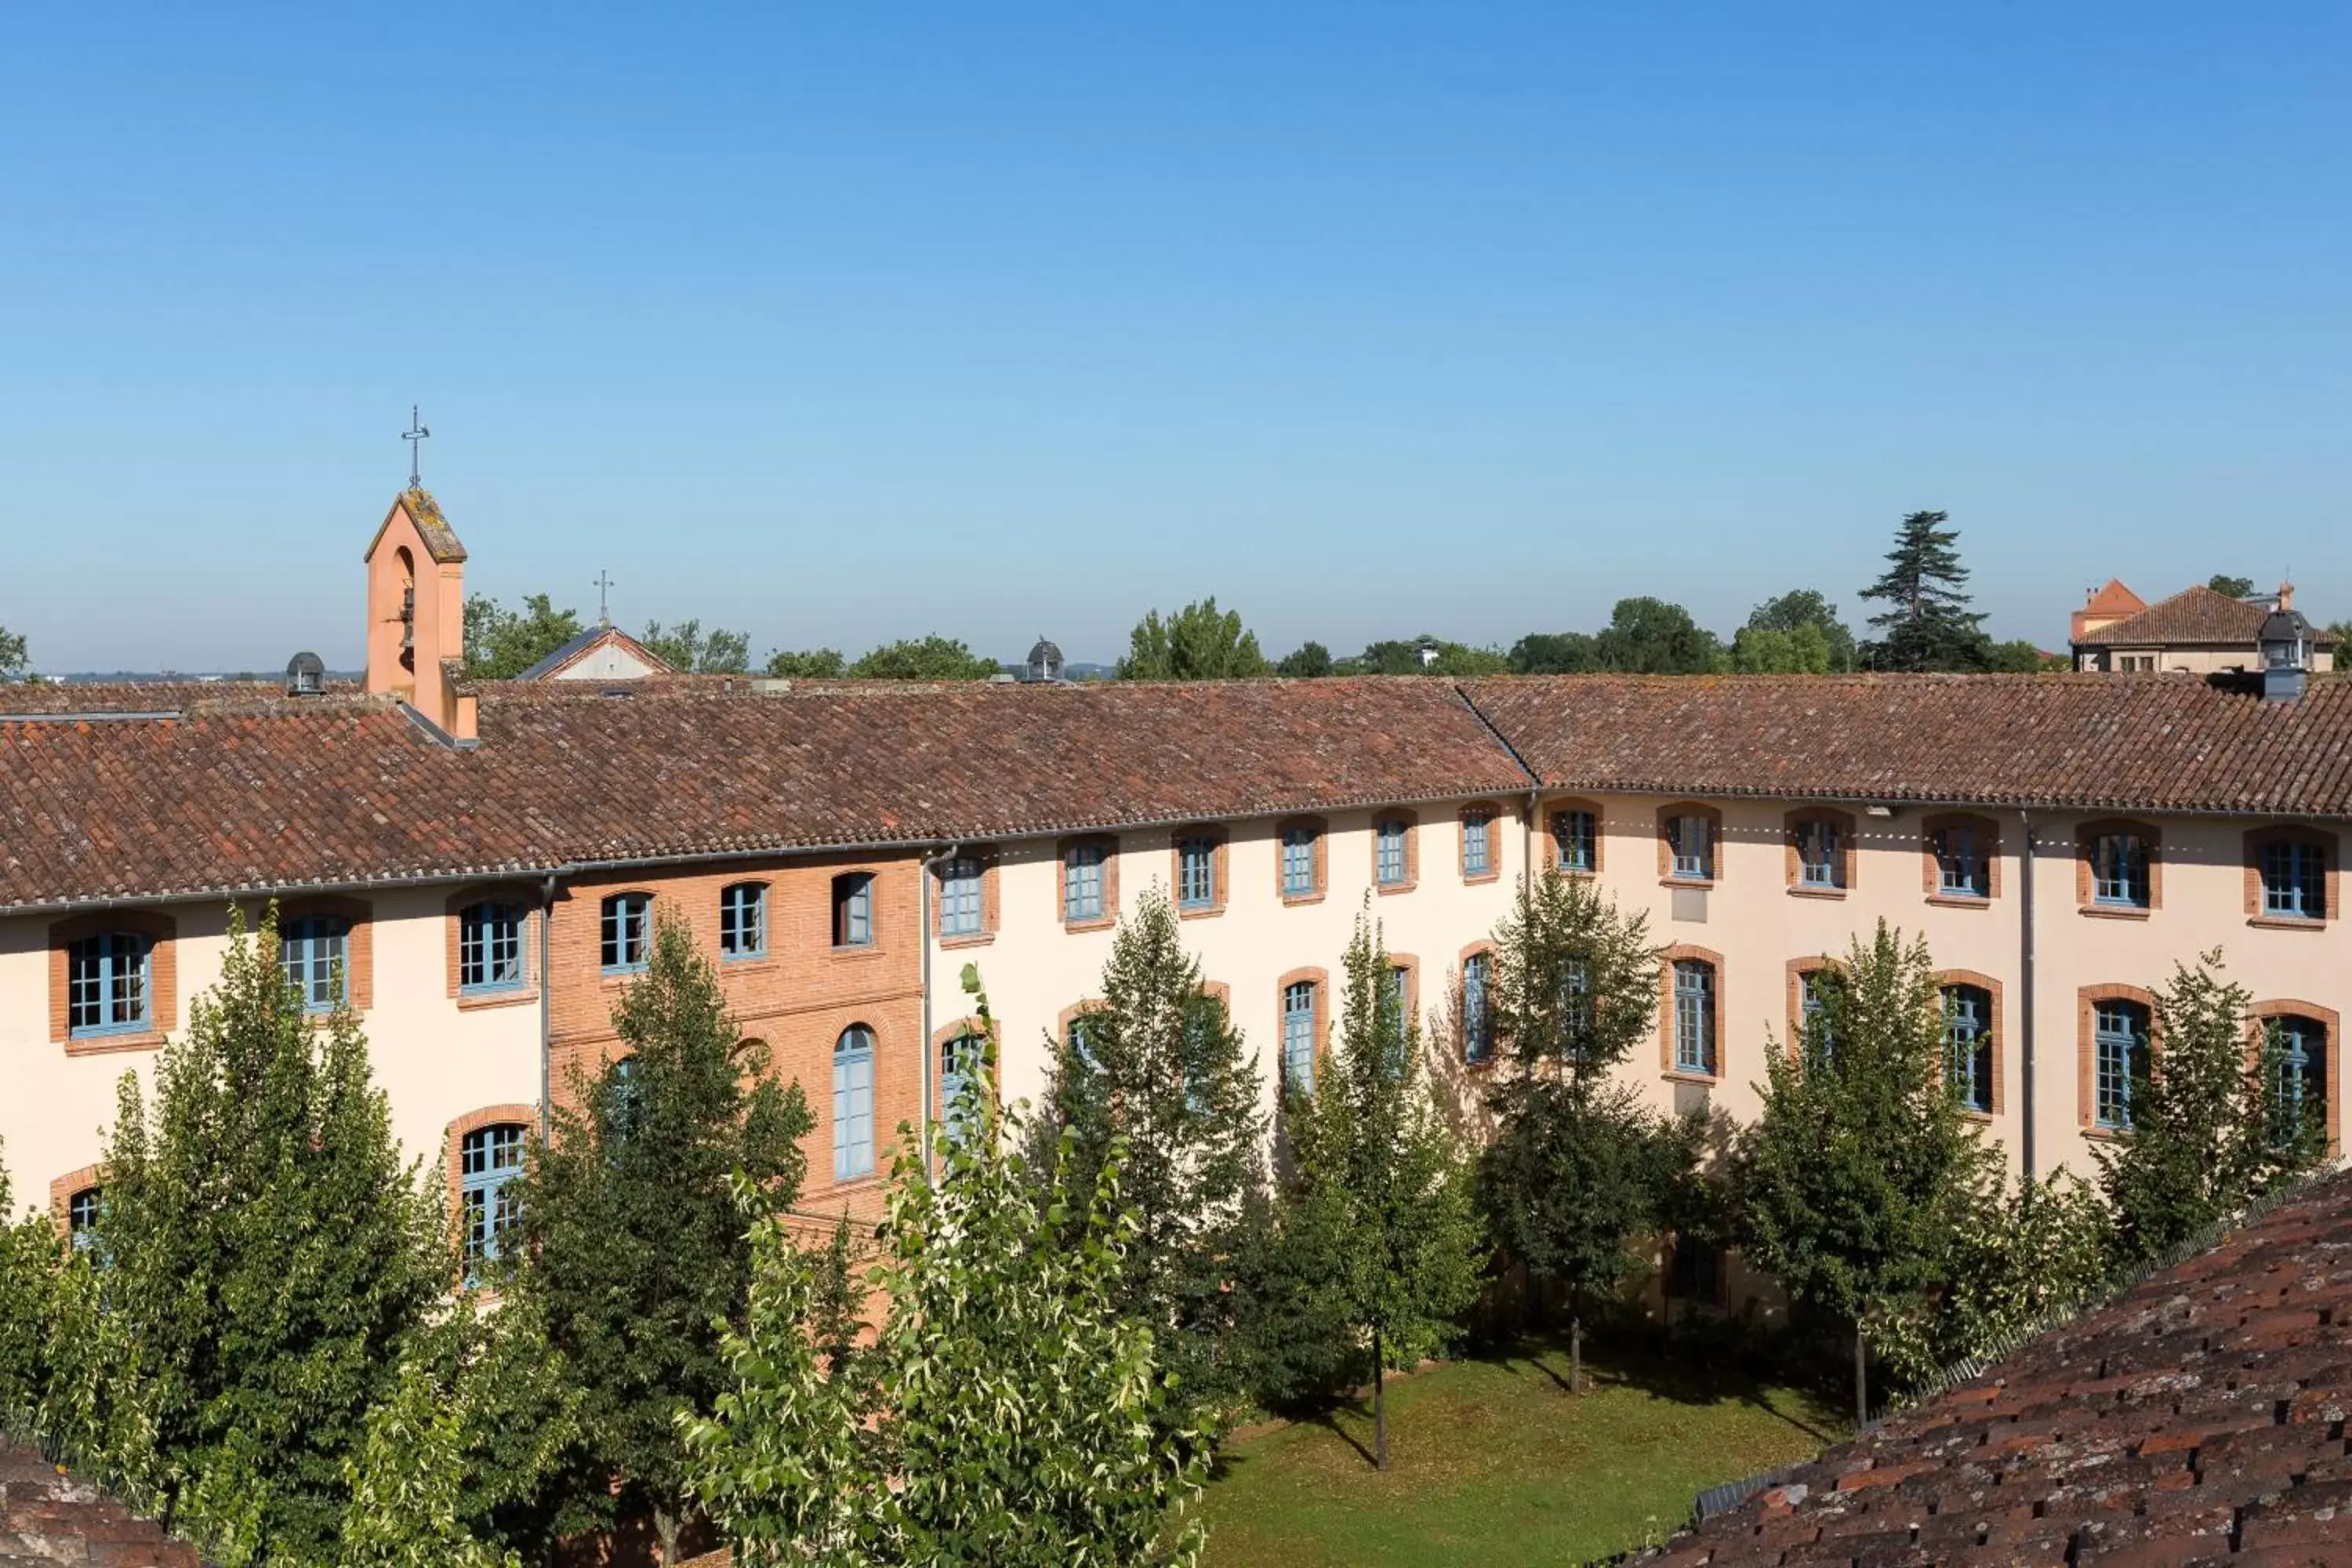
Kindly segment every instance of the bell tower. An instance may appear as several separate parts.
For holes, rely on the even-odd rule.
[[[414,485],[397,496],[363,557],[367,568],[366,691],[394,693],[457,740],[471,740],[475,734],[473,694],[463,691],[465,549],[430,493]]]

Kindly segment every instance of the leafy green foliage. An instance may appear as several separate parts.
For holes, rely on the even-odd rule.
[[[0,626],[0,683],[21,678],[27,668],[29,657],[26,638],[22,635],[9,632],[5,626]]]
[[[900,639],[872,649],[850,665],[846,675],[855,678],[936,681],[986,680],[999,672],[997,662],[977,656],[963,642],[932,634],[919,639]]]
[[[2212,591],[2231,597],[2242,599],[2251,596],[2254,591],[2254,584],[2252,578],[2217,574],[2210,578],[2206,586]]]
[[[1571,632],[1553,634],[1529,634],[1514,644],[1507,656],[1511,672],[1523,674],[1597,672],[1605,668],[1595,637],[1586,633]]]
[[[1315,678],[1327,677],[1334,673],[1334,663],[1328,649],[1320,642],[1309,640],[1278,661],[1274,673],[1286,678]]]
[[[1164,890],[1154,887],[1120,922],[1102,977],[1099,1003],[1082,1016],[1083,1037],[1054,1042],[1055,1064],[1042,1111],[1032,1125],[1031,1175],[1089,1191],[1117,1157],[1120,1196],[1136,1219],[1134,1240],[1126,1249],[1115,1305],[1160,1335],[1159,1359],[1187,1399],[1229,1414],[1244,1396],[1228,1352],[1235,1302],[1227,1285],[1240,1229],[1257,1212],[1265,1178],[1259,1153],[1265,1131],[1258,1073],[1221,1000],[1204,992],[1200,963],[1182,949],[1176,912]]]
[[[666,628],[657,621],[649,621],[638,641],[680,673],[743,674],[750,668],[750,639],[748,634],[712,627],[706,635],[698,619],[690,618]]]
[[[1876,1342],[1888,1363],[1903,1376],[1917,1378],[1966,1356],[1983,1354],[2056,1309],[2090,1301],[2101,1291],[2108,1274],[2109,1227],[2105,1207],[2096,1191],[2062,1172],[2044,1183],[2025,1182],[2011,1192],[1988,1194],[1963,1211],[1951,1236],[1942,1287],[1877,1321]]]
[[[1984,647],[1984,668],[1993,672],[2031,674],[2049,671],[2063,671],[2070,667],[2070,661],[2065,656],[2045,656],[2031,639],[2020,638],[1988,644]]]
[[[1613,607],[1611,621],[1595,637],[1595,650],[1606,669],[1629,673],[1657,674],[1705,673],[1716,668],[1720,646],[1715,634],[1698,626],[1684,606],[1647,596],[1621,598]]]
[[[464,608],[464,637],[467,676],[477,679],[509,679],[559,649],[583,629],[575,610],[554,610],[549,594],[526,595],[521,612],[509,611],[487,595],[469,595]]]
[[[2275,1029],[2263,1029],[2259,1048],[2249,1051],[2251,993],[2222,977],[2219,949],[2200,956],[2194,968],[2176,963],[2170,984],[2155,993],[2155,1040],[2131,1079],[2128,1128],[2095,1151],[2101,1186],[2113,1211],[2114,1240],[2121,1261],[2150,1258],[2242,1209],[2245,1204],[2315,1163],[2325,1152],[2325,1127],[2313,1104],[2299,1117],[2283,1112],[2277,1090],[2283,1064]]]
[[[340,1562],[346,1568],[520,1568],[520,1556],[483,1543],[467,1527],[465,1517],[466,1415],[421,1359],[404,1360],[386,1398],[368,1413],[360,1451],[344,1465],[352,1500],[343,1520]]]
[[[1883,635],[1868,650],[1873,668],[1891,670],[1971,671],[1987,668],[1989,642],[1980,626],[1985,616],[1966,609],[1970,598],[1963,585],[1969,575],[1955,547],[1958,530],[1948,527],[1948,514],[1941,510],[1907,513],[1887,554],[1888,569],[1860,596],[1885,602],[1889,607],[1869,620]]]
[[[1414,639],[1391,639],[1371,643],[1360,655],[1338,662],[1332,673],[1345,675],[1423,675],[1459,678],[1501,673],[1509,668],[1507,657],[1498,651],[1471,647],[1457,642],[1425,637]],[[1424,662],[1423,648],[1430,648],[1433,658]]]
[[[1822,669],[1832,672],[1852,671],[1857,665],[1857,643],[1852,629],[1840,618],[1835,605],[1819,590],[1798,588],[1755,605],[1741,631],[1756,633],[1777,632],[1794,636],[1803,627],[1811,626],[1821,635],[1827,659]]]
[[[5,1163],[0,1163],[0,1423],[30,1415],[45,1385],[43,1342],[60,1261],[60,1243],[54,1223],[45,1215],[31,1212],[13,1223],[6,1217],[14,1207],[13,1191]]]
[[[992,1068],[972,1074],[935,1147],[940,1175],[926,1181],[920,1152],[906,1142],[893,1165],[883,1256],[872,1272],[890,1308],[877,1341],[847,1360],[826,1354],[825,1264],[798,1251],[779,1217],[762,1214],[753,1222],[754,1276],[742,1325],[723,1341],[735,1380],[709,1417],[681,1421],[694,1460],[694,1495],[749,1563],[812,1563],[840,1568],[921,1565],[1191,1564],[1198,1555],[1200,1529],[1185,1516],[1202,1486],[1205,1446],[1162,1414],[1171,1394],[1156,1363],[1154,1333],[1116,1306],[1136,1223],[1118,1197],[1121,1150],[1114,1147],[1089,1186],[1076,1184],[1076,1133],[1064,1134],[1052,1173],[1034,1173],[1007,1144],[1022,1129],[996,1107]]]
[[[1733,672],[1743,674],[1823,674],[1831,670],[1832,656],[1830,643],[1819,626],[1807,621],[1788,631],[1769,628],[1744,627],[1736,633],[1728,658]]]
[[[679,917],[657,917],[646,970],[625,986],[613,1017],[629,1068],[588,1079],[575,1068],[555,1111],[552,1141],[536,1149],[521,1184],[522,1258],[513,1280],[515,1294],[540,1316],[577,1393],[582,1438],[547,1502],[558,1528],[583,1528],[648,1510],[667,1549],[684,1521],[687,1463],[676,1425],[679,1415],[707,1414],[730,1380],[718,1327],[742,1311],[752,1264],[733,1182],[740,1173],[772,1212],[796,1200],[805,1163],[798,1141],[814,1126],[799,1086],[781,1087],[769,1077],[765,1047],[742,1040],[727,1012],[718,976]]]
[[[109,1150],[98,1240],[61,1277],[45,1426],[106,1478],[177,1494],[183,1514],[220,1539],[224,1560],[318,1559],[336,1539],[349,1491],[342,1461],[358,1447],[364,1414],[385,1389],[399,1349],[448,1279],[446,1240],[440,1208],[399,1159],[383,1096],[370,1081],[365,1044],[354,1016],[340,1009],[321,1029],[282,977],[273,916],[251,935],[234,913],[219,985],[194,1002],[185,1037],[166,1046],[156,1066],[153,1113],[142,1105],[136,1076],[125,1074]]]
[[[764,671],[771,678],[817,679],[839,679],[845,674],[845,658],[838,650],[827,647],[803,651],[778,650],[772,652]]]
[[[1761,1117],[1741,1132],[1737,1156],[1740,1229],[1749,1253],[1796,1297],[1855,1323],[1858,1342],[1866,1343],[1879,1321],[1906,1312],[1947,1278],[1954,1236],[1994,1188],[1998,1163],[1945,1083],[1946,1036],[1941,1000],[1924,941],[1906,943],[1882,921],[1868,944],[1856,938],[1844,962],[1842,984],[1822,986],[1820,1024],[1802,1032],[1795,1052],[1769,1045]]]
[[[1218,611],[1214,596],[1189,604],[1163,620],[1157,609],[1148,612],[1132,630],[1129,652],[1117,663],[1117,679],[1135,680],[1199,680],[1263,677],[1274,673],[1255,636],[1244,628],[1237,611]]]

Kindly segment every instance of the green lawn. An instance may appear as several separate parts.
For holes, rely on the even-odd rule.
[[[1530,1343],[1514,1352],[1455,1363],[1391,1383],[1389,1396],[1390,1471],[1372,1470],[1370,1403],[1234,1445],[1225,1473],[1209,1486],[1203,1505],[1210,1530],[1205,1568],[1376,1568],[1480,1563],[1581,1563],[1670,1533],[1685,1522],[1696,1490],[1810,1457],[1847,1432],[1811,1395],[1740,1377],[1604,1352],[1587,1362],[1587,1392],[1567,1394],[1565,1348]]]

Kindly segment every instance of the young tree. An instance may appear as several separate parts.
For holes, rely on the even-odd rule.
[[[1328,647],[1317,641],[1308,640],[1280,660],[1274,670],[1276,675],[1286,678],[1326,678],[1334,672],[1334,664]]]
[[[1294,1303],[1276,1303],[1276,1314],[1347,1323],[1353,1345],[1368,1343],[1374,1381],[1375,1465],[1386,1467],[1385,1369],[1410,1366],[1450,1340],[1476,1292],[1485,1250],[1466,1162],[1438,1114],[1423,1058],[1420,1028],[1401,1008],[1379,928],[1360,915],[1346,955],[1339,1042],[1311,1091],[1294,1087],[1284,1106],[1283,1126],[1291,1153],[1273,1245],[1281,1261],[1276,1278]]]
[[[1704,673],[1715,668],[1720,646],[1715,634],[1699,627],[1685,607],[1645,595],[1619,600],[1613,608],[1611,622],[1595,637],[1595,650],[1605,668],[1626,673],[1664,674]]]
[[[27,642],[24,636],[9,632],[5,626],[0,626],[0,683],[22,678],[29,662]]]
[[[1738,1153],[1740,1228],[1748,1249],[1795,1296],[1854,1323],[1856,1419],[1867,1420],[1866,1360],[1871,1339],[1881,1321],[1911,1309],[1920,1295],[1946,1279],[1955,1235],[1994,1187],[1997,1157],[1981,1140],[1944,1081],[1948,1046],[1942,1002],[1923,939],[1906,944],[1882,921],[1868,945],[1856,938],[1843,964],[1843,984],[1822,987],[1819,1021],[1801,1031],[1794,1052],[1769,1045],[1761,1117],[1742,1132]]]
[[[33,1212],[14,1222],[7,1218],[14,1207],[13,1192],[5,1163],[0,1163],[0,1429],[30,1416],[43,1392],[43,1332],[51,1315],[51,1295],[60,1259],[59,1242],[53,1221]]]
[[[476,679],[510,679],[562,647],[583,629],[576,612],[569,608],[555,610],[549,594],[526,595],[521,612],[510,612],[487,595],[470,595],[464,608],[464,634],[467,676]]]
[[[1969,611],[1969,595],[1963,586],[1969,575],[1955,547],[1958,530],[1945,526],[1949,515],[1942,510],[1908,513],[1897,531],[1895,548],[1887,553],[1888,570],[1860,596],[1885,602],[1889,607],[1868,621],[1884,634],[1869,649],[1873,668],[1890,670],[1978,670],[1986,668],[1988,637],[1981,628],[1984,615]]]
[[[341,1007],[321,1028],[281,971],[274,914],[252,935],[234,912],[219,985],[194,1002],[185,1036],[166,1046],[156,1066],[153,1112],[143,1106],[136,1075],[125,1074],[110,1145],[97,1242],[77,1260],[73,1287],[123,1332],[101,1351],[112,1364],[86,1363],[59,1390],[75,1426],[117,1454],[132,1481],[161,1482],[193,1520],[217,1528],[254,1560],[316,1561],[333,1544],[349,1496],[342,1461],[358,1448],[364,1414],[386,1388],[401,1348],[450,1279],[446,1228],[438,1204],[399,1157],[383,1095],[370,1081],[365,1042],[353,1015]]]
[[[815,1125],[798,1085],[778,1086],[763,1047],[742,1039],[728,1014],[717,974],[680,918],[656,920],[646,970],[628,984],[613,1014],[624,1058],[592,1079],[575,1069],[555,1111],[553,1138],[535,1150],[520,1185],[521,1259],[512,1282],[517,1295],[543,1319],[550,1344],[564,1358],[579,1398],[582,1441],[555,1500],[559,1523],[575,1528],[609,1522],[618,1512],[650,1514],[667,1563],[675,1563],[677,1535],[687,1519],[686,1463],[676,1424],[679,1414],[707,1414],[729,1378],[717,1326],[740,1314],[751,1263],[733,1182],[739,1173],[773,1212],[795,1202],[804,1172],[799,1140]]]
[[[498,1550],[475,1535],[465,1520],[466,1415],[421,1359],[404,1360],[386,1398],[368,1413],[359,1452],[344,1463],[352,1500],[343,1518],[339,1562],[345,1568],[520,1568],[521,1557],[511,1550]]]
[[[2243,599],[2251,596],[2255,590],[2252,578],[2217,574],[2210,578],[2206,586],[2212,591],[2234,598]]]
[[[749,671],[750,640],[748,634],[714,627],[706,635],[698,619],[691,617],[667,629],[657,621],[649,621],[639,641],[680,673],[741,674]]]
[[[1525,1264],[1535,1282],[1566,1287],[1570,1298],[1570,1389],[1580,1386],[1585,1303],[1612,1292],[1645,1262],[1629,1242],[1662,1228],[1667,1198],[1696,1166],[1703,1123],[1666,1121],[1643,1109],[1637,1095],[1609,1077],[1655,1029],[1660,968],[1643,912],[1625,916],[1588,880],[1547,870],[1496,930],[1486,1000],[1496,1050],[1506,1068],[1493,1078],[1486,1098],[1496,1130],[1483,1156],[1481,1194],[1495,1238]]]
[[[825,1350],[825,1265],[797,1249],[773,1215],[754,1219],[755,1275],[742,1325],[724,1340],[735,1380],[709,1417],[682,1421],[695,1465],[694,1494],[749,1563],[908,1565],[1191,1564],[1198,1554],[1200,1526],[1183,1515],[1202,1487],[1206,1444],[1165,1416],[1171,1389],[1157,1364],[1153,1331],[1118,1310],[1124,1250],[1136,1245],[1132,1215],[1119,1201],[1120,1149],[1114,1147],[1088,1184],[1079,1180],[1074,1132],[1063,1135],[1050,1177],[1030,1171],[1007,1144],[1020,1140],[1019,1114],[999,1111],[988,1066],[969,1080],[950,1119],[967,1133],[937,1135],[935,1181],[909,1140],[894,1163],[882,1258],[872,1275],[889,1308],[877,1341],[844,1364]]]
[[[1255,636],[1244,628],[1237,611],[1219,612],[1213,596],[1190,604],[1163,620],[1156,609],[1147,613],[1132,630],[1129,652],[1117,663],[1117,679],[1136,680],[1198,680],[1263,677],[1274,673]]]
[[[1920,1377],[1967,1356],[1989,1353],[2011,1335],[2031,1328],[2054,1309],[2089,1301],[2108,1276],[2109,1235],[2105,1205],[2097,1193],[2062,1171],[2045,1182],[2024,1181],[2011,1192],[1991,1194],[1964,1213],[1952,1239],[1942,1286],[1878,1321],[1878,1342],[1886,1362],[1905,1376]]]
[[[2275,1028],[2253,1031],[2251,993],[2222,977],[2219,949],[2201,955],[2194,968],[2176,963],[2170,984],[2155,993],[2155,1039],[2134,1052],[2126,1125],[2108,1146],[2094,1147],[2120,1261],[2149,1258],[2242,1208],[2249,1201],[2315,1163],[2325,1154],[2325,1127],[2313,1113],[2316,1102],[2281,1095],[2284,1058]]]
[[[852,678],[936,681],[986,680],[999,672],[997,662],[977,656],[961,641],[934,635],[915,640],[903,639],[876,647],[856,660],[845,672]]]
[[[1822,670],[1843,673],[1856,667],[1857,643],[1853,632],[1838,616],[1836,606],[1816,589],[1800,589],[1785,593],[1755,606],[1742,629],[1759,632],[1773,631],[1794,635],[1802,626],[1813,626],[1822,639],[1828,658]]]
[[[803,651],[777,650],[772,653],[764,671],[770,678],[817,679],[840,679],[845,673],[845,659],[838,650],[827,647]]]
[[[1164,890],[1153,887],[1120,923],[1101,978],[1101,1001],[1055,1049],[1055,1067],[1034,1131],[1030,1174],[1088,1192],[1118,1154],[1120,1194],[1135,1219],[1135,1239],[1126,1249],[1116,1304],[1160,1335],[1159,1361],[1174,1377],[1187,1403],[1207,1402],[1228,1415],[1242,1397],[1227,1344],[1234,1324],[1230,1262],[1265,1179],[1259,1156],[1266,1130],[1256,1064],[1217,996],[1205,993],[1199,962],[1183,950],[1176,911]],[[1057,1142],[1066,1152],[1060,1161],[1046,1158]]]

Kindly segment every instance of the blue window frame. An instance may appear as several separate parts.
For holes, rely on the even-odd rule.
[[[149,938],[133,932],[112,931],[96,934],[70,943],[68,951],[68,1022],[70,1035],[79,1037],[141,1031],[151,1027],[152,1016],[150,976],[152,943]]]
[[[1101,920],[1105,914],[1104,847],[1093,843],[1072,846],[1065,853],[1063,871],[1064,921],[1072,923]]]
[[[520,987],[525,982],[522,939],[524,918],[521,905],[510,902],[488,900],[467,905],[460,913],[459,966],[461,992],[477,994]]]
[[[1696,815],[1681,815],[1669,819],[1669,833],[1674,877],[1677,879],[1708,880],[1714,877],[1714,864],[1712,822],[1709,818]]]
[[[1463,848],[1462,853],[1464,875],[1470,877],[1489,875],[1494,868],[1492,854],[1492,814],[1481,807],[1465,811],[1462,817]]]
[[[760,883],[740,883],[723,888],[719,900],[719,950],[723,959],[746,960],[764,957],[767,952],[767,886]]]
[[[2308,1125],[2325,1126],[2326,1105],[2326,1057],[2328,1044],[2325,1024],[2308,1017],[2290,1015],[2270,1017],[2265,1024],[2278,1052],[2277,1075],[2273,1089],[2282,1143]]]
[[[979,1035],[964,1031],[941,1044],[939,1070],[940,1116],[950,1138],[959,1142],[966,1135],[968,1113],[959,1108],[961,1098],[982,1070],[984,1059],[984,1042]]]
[[[1593,813],[1580,810],[1567,810],[1554,813],[1552,820],[1557,868],[1564,873],[1591,874],[1597,870],[1597,823]]]
[[[1940,989],[1947,1037],[1947,1085],[1964,1109],[1990,1115],[1994,1103],[1995,1071],[1991,997],[1985,989],[1972,985],[1954,984]]]
[[[1202,909],[1214,907],[1217,896],[1215,879],[1216,840],[1204,835],[1184,837],[1178,844],[1178,902],[1181,908]]]
[[[625,1142],[638,1131],[644,1121],[646,1094],[644,1085],[638,1080],[636,1061],[633,1055],[613,1060],[605,1069],[610,1092],[606,1104],[606,1131],[614,1142]]]
[[[1288,1090],[1311,1094],[1314,1087],[1316,1042],[1317,987],[1313,981],[1296,982],[1284,988],[1282,1021],[1282,1062],[1284,1085]]]
[[[1834,1023],[1827,1005],[1832,993],[1843,983],[1839,971],[1826,966],[1803,972],[1800,978],[1800,1003],[1801,1023],[1804,1042],[1826,1054],[1834,1051],[1836,1043]]]
[[[1397,1013],[1401,1026],[1410,1026],[1412,1019],[1411,981],[1412,973],[1409,965],[1392,963],[1388,973],[1388,984],[1385,1001]]]
[[[1491,1016],[1489,1005],[1490,959],[1483,953],[1471,955],[1463,962],[1463,1017],[1465,1058],[1469,1063],[1483,1063],[1491,1058],[1493,1047]]]
[[[2146,908],[2150,904],[2147,846],[2138,835],[2128,832],[2109,832],[2096,835],[2092,841],[2094,902],[2104,905]]]
[[[465,1257],[469,1263],[499,1259],[510,1241],[510,1233],[519,1217],[517,1180],[523,1172],[526,1129],[519,1123],[496,1123],[464,1134],[460,1150],[460,1227]]]
[[[875,1037],[870,1027],[854,1024],[838,1037],[834,1059],[833,1120],[835,1180],[845,1181],[871,1174],[875,1167]]]
[[[2095,1055],[2094,1118],[2095,1126],[2110,1130],[2126,1130],[2131,1126],[2130,1105],[2134,1078],[2147,1076],[2149,1015],[2144,1005],[2127,1001],[2102,1001],[2094,1006],[2094,1042]]]
[[[1839,871],[1839,832],[1837,825],[1827,821],[1811,820],[1800,823],[1797,828],[1801,885],[1807,888],[1835,889],[1841,885]]]
[[[1316,865],[1318,833],[1312,826],[1296,825],[1283,828],[1280,835],[1281,889],[1284,898],[1313,896],[1318,889]]]
[[[602,902],[601,963],[604,973],[639,973],[647,966],[650,945],[650,895],[639,891],[608,896]]]
[[[1713,1076],[1717,1069],[1716,975],[1713,964],[1702,960],[1678,959],[1673,964],[1674,996],[1675,1062],[1677,1071]]]
[[[2325,855],[2321,847],[2314,842],[2269,842],[2262,847],[2261,870],[2264,915],[2273,917],[2319,921],[2326,918]]]
[[[835,877],[832,886],[833,922],[833,944],[837,947],[856,947],[873,944],[875,932],[874,921],[873,876],[866,872],[852,872]]]
[[[1386,819],[1375,826],[1375,880],[1381,886],[1397,886],[1406,882],[1409,873],[1407,824],[1400,819]]]
[[[945,862],[940,869],[940,931],[945,937],[974,936],[983,933],[983,871],[979,860],[971,857],[957,857]]]
[[[1989,866],[1979,847],[1974,826],[1963,824],[1940,828],[1936,835],[1936,850],[1938,870],[1938,893],[1945,897],[1985,899],[1990,897]]]
[[[279,931],[281,970],[289,985],[299,995],[306,1013],[331,1013],[345,998],[350,921],[335,915],[309,915],[284,921]]]
[[[92,1184],[75,1191],[68,1200],[67,1213],[70,1245],[76,1251],[89,1251],[98,1244],[102,1195],[102,1188]]]

